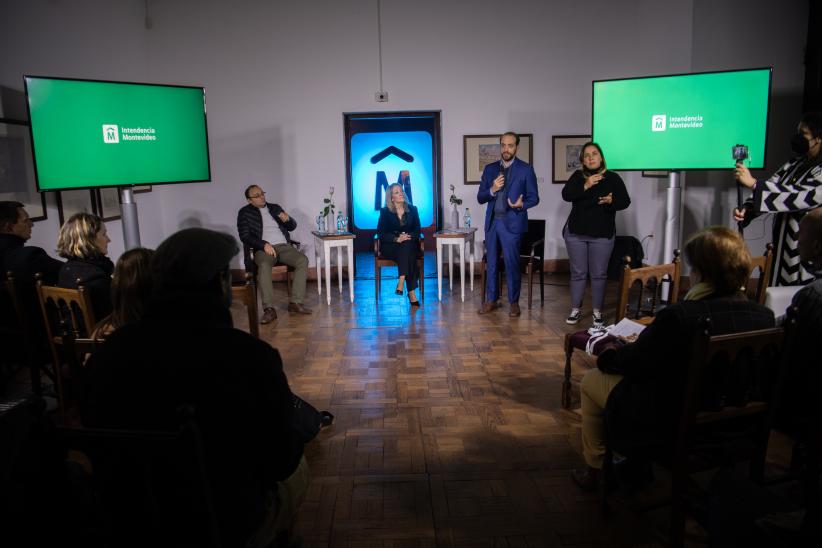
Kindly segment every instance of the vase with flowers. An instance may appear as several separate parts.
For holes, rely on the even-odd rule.
[[[319,215],[325,219],[325,232],[331,233],[336,232],[334,216],[335,206],[333,199],[334,190],[334,186],[329,187],[329,196],[323,199],[324,206]]]
[[[450,215],[451,219],[450,224],[451,228],[459,228],[459,213],[458,208],[464,201],[455,195],[455,186],[450,184],[451,195],[449,201],[452,205],[452,210]]]

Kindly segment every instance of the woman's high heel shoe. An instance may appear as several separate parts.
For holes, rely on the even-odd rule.
[[[409,301],[411,306],[413,307],[417,307],[421,306],[419,300],[413,301],[410,300],[411,298],[409,293]]]
[[[395,289],[395,293],[398,295],[402,296],[403,294],[403,290],[401,289]]]

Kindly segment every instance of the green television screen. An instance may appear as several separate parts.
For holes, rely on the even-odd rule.
[[[194,87],[24,76],[28,104],[37,186],[40,191],[101,187],[210,181],[210,172],[204,88]]]
[[[593,81],[592,137],[602,148],[610,170],[668,170],[723,169],[733,167],[732,146],[739,144],[747,145],[749,152],[748,166],[752,168],[764,168],[771,76],[771,68]]]

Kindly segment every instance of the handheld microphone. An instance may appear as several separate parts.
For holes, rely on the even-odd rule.
[[[505,186],[506,180],[504,160],[500,160],[500,175],[502,175],[503,179],[503,187]]]

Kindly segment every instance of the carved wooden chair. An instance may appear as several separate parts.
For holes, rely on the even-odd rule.
[[[252,336],[259,338],[259,326],[258,311],[256,295],[256,285],[254,281],[254,276],[250,273],[246,272],[244,276],[244,282],[241,284],[232,284],[232,300],[235,302],[241,302],[246,307],[249,325],[249,331]]]
[[[688,480],[691,474],[748,461],[750,478],[757,483],[762,483],[772,414],[785,363],[783,358],[785,334],[782,327],[715,336],[710,336],[710,323],[706,322],[704,329],[694,340],[688,368],[680,416],[675,432],[673,445],[661,442],[658,447],[643,447],[639,456],[662,464],[671,470],[671,512],[669,546],[683,546],[686,512],[688,505]],[[619,440],[607,439],[602,482],[606,486],[613,475],[613,454],[631,455],[631,447],[621,447]],[[603,497],[603,503],[607,508],[607,499]],[[602,495],[607,498],[607,489]]]
[[[647,266],[634,269],[630,269],[631,259],[627,255],[623,260],[624,264],[619,289],[617,305],[614,323],[617,323],[625,317],[645,325],[650,324],[662,300],[663,280],[668,282],[667,304],[673,304],[678,300],[681,271],[680,251],[675,249],[673,262],[664,264]],[[565,334],[564,345],[566,359],[562,389],[562,408],[571,409],[571,371],[572,355],[575,349],[585,350],[590,336],[586,330]]]
[[[766,291],[768,287],[775,257],[774,254],[774,247],[772,243],[767,243],[766,248],[765,255],[752,257],[752,269],[751,274],[758,269],[759,275],[754,293],[749,295],[750,298],[760,304],[764,304],[766,297]]]
[[[520,248],[520,268],[524,271],[528,281],[527,295],[528,309],[532,309],[533,279],[535,272],[539,272],[540,292],[541,305],[544,305],[544,238],[546,221],[542,219],[528,219],[528,232],[522,237]],[[483,252],[480,269],[481,273],[482,300],[483,304],[486,299],[487,253],[485,249],[485,242],[483,242]],[[498,263],[498,287],[502,287],[502,275],[504,271],[504,262],[500,256]]]
[[[379,300],[381,284],[381,267],[396,267],[398,263],[388,258],[383,256],[380,251],[380,245],[379,234],[374,234],[374,253],[375,275],[375,300]],[[419,245],[419,251],[417,257],[417,267],[419,278],[420,301],[424,300],[424,234],[420,234]]]
[[[72,374],[71,354],[62,351],[67,333],[74,339],[90,338],[96,324],[90,297],[78,279],[78,289],[68,289],[45,285],[39,278],[35,284],[53,360],[52,376],[57,390],[59,408],[61,417],[66,418],[67,388],[64,382],[64,374]],[[66,370],[62,369],[65,364]]]

